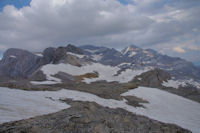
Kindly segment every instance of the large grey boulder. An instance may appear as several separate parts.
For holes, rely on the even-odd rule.
[[[43,65],[51,63],[53,61],[56,49],[52,47],[48,47],[50,48],[46,48],[43,52],[43,57],[41,61],[41,65]]]
[[[167,80],[171,79],[171,78],[170,74],[163,70],[159,69],[153,69],[155,70],[151,70],[147,72],[143,73],[140,75],[135,77],[133,81],[131,82],[134,82],[142,86],[155,87],[156,87],[160,88],[162,85],[163,81],[167,81]]]

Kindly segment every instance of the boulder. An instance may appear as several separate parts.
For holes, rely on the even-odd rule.
[[[168,73],[163,70],[156,68],[156,69],[148,71],[148,72],[143,73],[140,75],[135,77],[133,81],[130,82],[135,82],[142,86],[154,87],[158,87],[158,88],[162,86],[163,81],[166,81],[170,79],[171,78],[169,73]]]

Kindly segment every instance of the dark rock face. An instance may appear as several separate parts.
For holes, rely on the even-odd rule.
[[[43,59],[42,57],[41,64],[43,65],[48,64],[53,61],[55,53],[55,48],[49,47],[50,48],[46,48],[43,52]]]
[[[84,52],[84,54],[91,56],[92,59],[92,55],[100,55],[103,57],[97,62],[99,62],[105,65],[109,65],[114,66],[118,65],[123,62],[126,61],[126,58],[123,57],[121,53],[121,52],[118,51],[112,48],[100,47],[89,45],[87,45],[79,47],[82,48]],[[92,51],[94,52],[89,52]]]
[[[62,47],[54,48],[50,47],[44,50],[43,52],[43,56],[40,61],[39,65],[42,66],[51,63],[55,64],[62,63],[68,63],[72,65],[79,66],[81,66],[82,63],[81,60],[76,57],[72,55],[68,55],[67,52],[77,53],[78,54],[82,54],[82,53],[81,49],[69,44],[67,47]],[[28,76],[30,77],[27,77],[31,80],[37,81],[41,81],[46,80],[46,78],[44,74],[40,70],[36,70],[35,72]],[[69,80],[67,79],[62,79],[65,80]]]
[[[83,51],[79,48],[75,46],[74,45],[68,44],[66,48],[67,52],[71,52],[77,54],[83,54]]]
[[[133,81],[131,82],[136,82],[143,86],[153,87],[157,87],[159,88],[163,85],[160,85],[164,82],[162,81],[166,81],[170,79],[171,78],[169,73],[166,72],[160,69],[153,69],[155,70],[151,70],[147,72],[143,73],[140,75],[135,77]]]
[[[58,63],[71,61],[72,62],[70,58],[72,57],[67,57],[71,55],[67,55],[67,52],[71,52],[77,54],[83,54],[82,50],[81,49],[74,46],[70,44],[68,45],[65,47],[51,48],[51,47],[44,50],[43,55],[43,57],[41,63],[43,65],[48,64],[52,62],[53,64],[57,64]]]
[[[35,117],[30,119],[13,122],[7,123],[0,125],[0,132],[7,133],[13,132],[18,133],[47,133],[105,133],[147,133],[152,132],[161,133],[159,132],[166,133],[189,133],[189,131],[172,124],[166,124],[150,119],[146,117],[136,115],[128,112],[122,109],[111,109],[100,106],[95,103],[83,102],[73,102],[66,98],[66,102],[71,104],[72,106],[71,108],[55,113],[47,115]]]
[[[180,58],[167,56],[168,55],[163,55],[151,49],[143,49],[132,45],[124,49],[120,52],[114,49],[112,49],[104,47],[100,47],[88,45],[85,46],[81,46],[80,48],[82,48],[84,52],[84,54],[88,55],[91,57],[94,55],[101,55],[102,57],[98,62],[102,63],[102,64],[115,66],[120,64],[123,63],[130,63],[130,65],[122,66],[120,66],[126,69],[126,68],[130,68],[139,69],[150,66],[155,68],[159,68],[165,70],[169,73],[174,77],[178,79],[189,79],[193,78],[195,81],[196,79],[200,81],[200,71],[198,67],[196,67],[190,62]]]
[[[39,56],[36,55],[28,51],[19,49],[12,48],[7,50],[4,54],[3,58],[0,62],[0,77],[3,77],[0,79],[15,78],[13,79],[20,78],[26,78],[33,74],[39,68],[43,65],[48,64],[52,62],[53,63],[67,62],[74,65],[79,66],[80,66],[81,62],[75,57],[70,56],[72,55],[67,55],[67,52],[71,52],[79,54],[83,54],[82,53],[81,49],[76,47],[72,45],[68,45],[67,47],[51,48],[53,47],[48,48],[43,51],[43,57]],[[40,72],[39,74],[40,76],[38,77],[42,77],[38,80],[44,79]]]
[[[40,67],[40,63],[41,57],[37,56],[30,52],[24,50],[11,48],[12,49],[8,49],[4,54],[3,58],[0,62],[0,74],[3,78],[3,76],[14,78],[22,78],[26,77]]]
[[[59,63],[60,60],[64,60],[66,56],[67,50],[65,47],[58,47],[55,51],[53,61],[53,63]]]
[[[115,66],[120,64],[121,62],[125,61],[125,58],[123,58],[122,54],[116,50],[114,49],[107,49],[105,52],[104,50],[103,57],[100,61],[100,63],[107,65]]]
[[[46,74],[45,76],[41,70],[38,70],[36,71],[30,75],[28,77],[29,80],[32,81],[42,81],[46,80]]]
[[[196,67],[190,62],[185,60],[178,57],[172,57],[165,55],[163,55],[151,49],[147,49],[145,50],[132,45],[122,50],[122,53],[128,58],[128,62],[132,63],[137,67],[141,67],[150,66],[158,68],[165,70],[171,74],[171,76],[175,77],[179,79],[189,78],[200,79],[200,72],[197,67]],[[132,56],[130,57],[128,56],[132,54],[131,53],[136,53]]]

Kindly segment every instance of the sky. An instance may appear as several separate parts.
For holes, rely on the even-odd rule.
[[[70,43],[78,46],[88,44],[100,46],[104,46],[118,49],[122,49],[130,45],[135,45],[142,48],[151,48],[157,50],[158,52],[172,56],[177,56],[193,62],[200,62],[200,19],[199,15],[200,11],[200,0],[83,0],[5,0],[0,0],[0,56],[7,49],[12,47],[26,49],[32,51],[41,51],[47,47],[51,46],[56,47],[61,46],[65,46]]]

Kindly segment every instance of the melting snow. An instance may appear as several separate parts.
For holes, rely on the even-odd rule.
[[[103,56],[101,55],[103,54],[98,54],[100,55],[92,55],[92,59],[96,61],[97,61],[101,60]]]
[[[69,54],[75,56],[79,58],[82,58],[86,55],[76,54],[71,52],[67,52],[67,54]]]
[[[18,58],[16,56],[12,55],[8,56],[11,58]]]
[[[51,113],[56,112],[66,108],[69,108],[70,106],[57,100],[54,101],[46,97],[50,97],[52,94],[56,96],[57,94],[58,96],[59,92],[41,91],[27,91],[12,89],[1,87],[0,88],[0,123],[1,123],[18,120],[25,119],[36,116]]]
[[[166,83],[165,81],[161,84],[164,86],[169,87],[178,88],[181,84],[181,82],[173,80],[168,80]]]
[[[134,111],[138,114],[139,114],[150,117],[150,118],[161,121],[167,123],[173,123],[190,130],[194,132],[195,133],[199,133],[200,129],[200,104],[198,103],[174,94],[154,88],[143,87],[139,87],[139,88],[131,90],[121,95],[124,96],[133,95],[146,100],[150,102],[142,104],[146,107],[146,109],[142,108],[138,108]],[[129,111],[134,112],[133,110],[129,109],[128,108]]]
[[[147,108],[142,108],[138,107],[136,108],[127,104],[125,100],[120,101],[112,99],[104,99],[92,94],[78,91],[64,89],[59,91],[27,91],[5,88],[0,87],[0,91],[0,123],[27,118],[42,114],[49,113],[61,110],[65,108],[69,108],[70,106],[58,100],[61,99],[69,98],[75,101],[86,101],[95,102],[105,107],[114,108],[122,108],[130,112],[146,116],[153,119],[167,123],[173,123],[197,133],[200,131],[200,104],[196,102],[187,99],[158,89],[145,87],[141,87],[134,89],[122,94],[122,96],[129,96],[133,95],[146,100],[150,102],[142,104]]]
[[[61,80],[60,79],[56,79],[56,81],[31,81],[31,84],[36,85],[51,85],[61,83]]]
[[[127,63],[125,62],[118,65],[118,66],[131,65],[131,63]]]
[[[42,57],[43,57],[43,54],[39,53],[35,53],[35,55]]]
[[[82,75],[87,73],[98,72],[99,76],[99,77],[90,79],[86,78],[83,80],[84,82],[89,83],[101,80],[105,80],[109,82],[116,81],[123,83],[131,80],[136,76],[151,69],[152,68],[146,68],[142,70],[140,70],[126,69],[126,70],[121,72],[119,75],[115,76],[120,69],[119,67],[115,67],[104,65],[98,63],[88,64],[81,67],[79,67],[68,64],[60,63],[62,64],[48,64],[42,67],[41,69],[46,76],[47,80],[51,81],[50,84],[52,84],[55,80],[55,84],[61,82],[61,80],[52,76],[53,75],[57,74],[59,72],[64,72],[74,76]],[[33,84],[44,84],[49,82],[41,82],[32,81]]]
[[[134,51],[132,51],[128,56],[128,57],[132,57],[138,53]]]
[[[179,86],[183,86],[184,87],[188,85],[191,85],[199,89],[200,89],[200,83],[197,82],[192,79],[188,80],[168,80],[167,82],[163,82],[162,84],[163,86],[177,88],[178,90]]]
[[[95,53],[95,52],[99,51],[99,49],[95,50],[85,49],[85,51],[87,51],[91,53]]]

